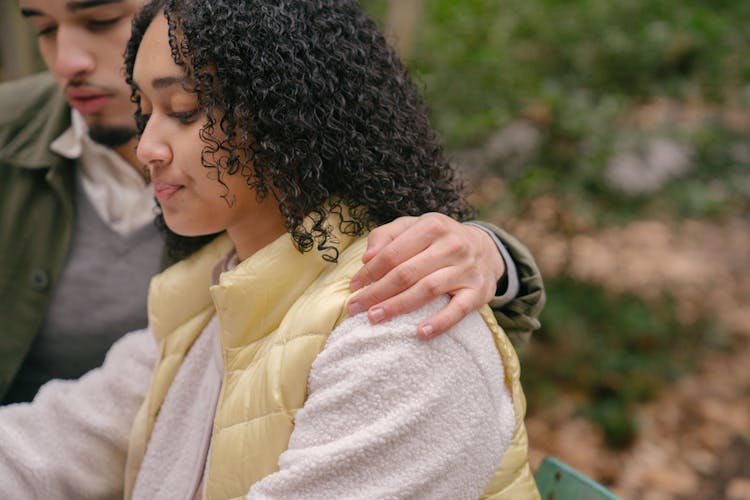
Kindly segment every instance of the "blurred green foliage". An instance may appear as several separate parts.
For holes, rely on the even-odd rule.
[[[725,88],[743,88],[750,80],[750,24],[750,3],[741,0],[684,2],[673,0],[463,0],[435,0],[426,2],[426,19],[412,68],[426,82],[426,91],[439,125],[451,145],[463,145],[480,139],[490,130],[501,126],[531,103],[544,103],[562,123],[563,128],[575,135],[589,131],[588,120],[581,112],[586,111],[607,118],[632,101],[663,95],[681,98],[698,94],[713,100],[723,100]]]
[[[661,0],[425,0],[425,13],[410,66],[432,109],[434,120],[450,151],[479,147],[495,132],[520,118],[532,122],[541,132],[541,143],[522,170],[509,173],[501,163],[488,166],[511,181],[512,192],[520,199],[551,191],[594,213],[604,224],[647,214],[686,216],[713,216],[746,213],[750,207],[750,157],[733,153],[746,139],[746,130],[732,130],[714,116],[690,128],[677,121],[644,131],[626,120],[629,115],[658,98],[685,104],[684,114],[690,114],[698,103],[702,111],[750,105],[750,2],[743,0],[720,0],[688,2]],[[606,167],[623,142],[663,135],[686,149],[691,161],[691,168],[645,193],[630,193],[607,181]],[[384,17],[384,0],[366,0],[362,3],[378,18]]]

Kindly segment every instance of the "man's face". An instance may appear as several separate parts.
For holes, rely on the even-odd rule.
[[[123,61],[122,55],[130,35],[132,17],[143,4],[144,0],[20,0],[21,13],[30,20],[37,32],[40,51],[46,64],[63,90],[70,105],[82,113],[89,127],[92,138],[108,146],[116,146],[128,142],[135,134],[133,115],[134,105],[129,101],[130,89],[126,84],[122,73]]]

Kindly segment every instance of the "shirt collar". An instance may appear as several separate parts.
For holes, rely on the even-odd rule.
[[[82,155],[83,145],[83,138],[88,132],[87,127],[83,119],[77,111],[72,110],[71,126],[66,130],[50,144],[50,149],[54,152],[68,159],[77,159]]]
[[[50,144],[50,150],[68,159],[83,159],[78,163],[84,177],[95,178],[100,178],[103,174],[117,178],[120,182],[125,181],[129,185],[145,187],[147,183],[132,166],[113,149],[97,143],[90,138],[87,125],[82,115],[74,109],[71,112],[71,126]],[[96,162],[87,161],[87,158],[97,158]]]
[[[155,204],[150,187],[133,166],[113,149],[95,142],[89,137],[87,125],[82,115],[77,110],[71,110],[71,126],[50,144],[50,149],[65,158],[77,160],[77,172],[84,191],[102,220],[115,231],[122,235],[127,235],[151,223],[154,216]]]

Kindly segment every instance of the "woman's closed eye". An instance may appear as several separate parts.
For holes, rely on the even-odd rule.
[[[190,110],[192,111],[176,112],[171,112],[166,115],[177,120],[182,124],[187,125],[194,122],[198,115],[198,110]],[[142,133],[151,117],[151,113],[139,112],[135,115],[136,126],[139,132]]]
[[[197,108],[192,110],[179,112],[172,112],[167,115],[178,120],[184,124],[189,124],[193,122],[198,114]]]

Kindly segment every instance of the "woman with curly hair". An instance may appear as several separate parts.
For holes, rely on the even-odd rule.
[[[437,211],[460,220],[472,214],[444,157],[415,86],[377,28],[353,0],[154,0],[136,17],[126,53],[126,77],[132,89],[140,138],[137,153],[151,177],[172,254],[182,260],[152,280],[149,299],[149,325],[159,347],[150,388],[131,429],[124,483],[125,498],[477,498],[533,498],[538,495],[528,468],[518,361],[509,342],[487,308],[471,314],[439,338],[425,344],[412,335],[418,324],[448,302],[445,296],[412,313],[372,326],[364,313],[348,317],[349,281],[361,266],[368,230],[402,216]],[[88,497],[68,481],[63,496]],[[106,450],[81,450],[105,461]]]

